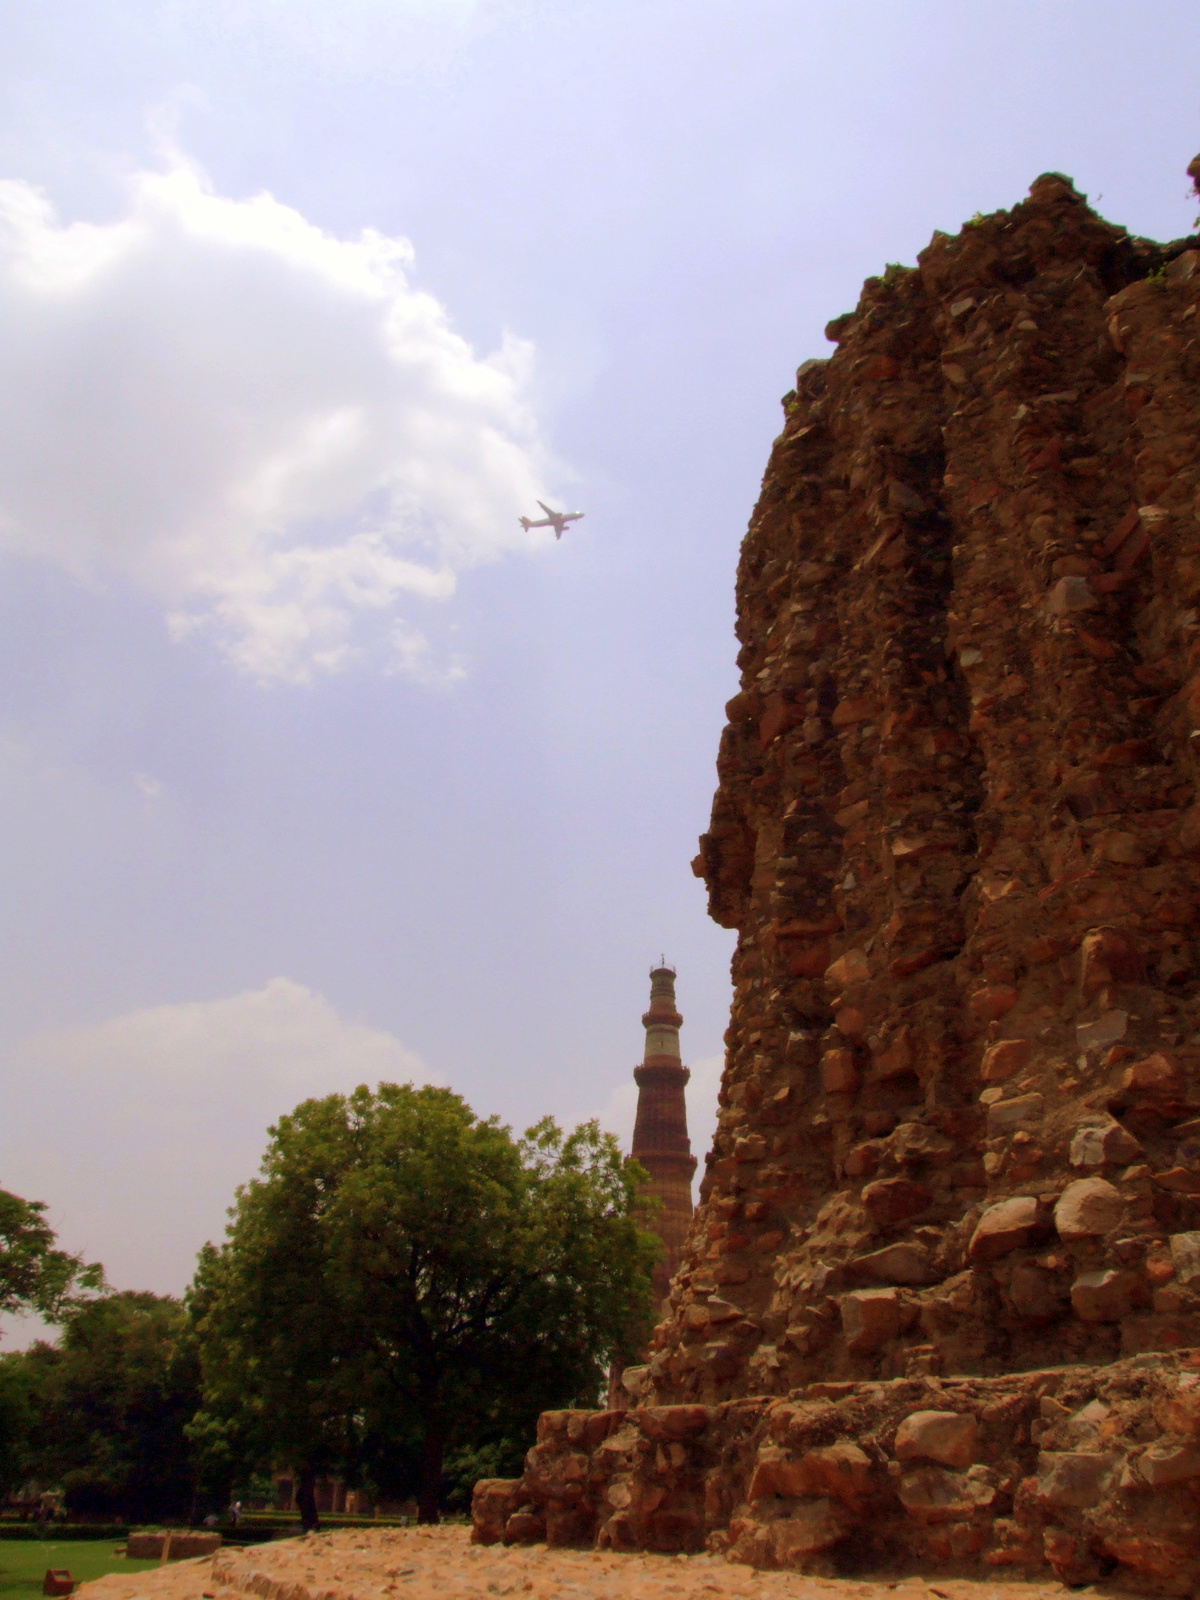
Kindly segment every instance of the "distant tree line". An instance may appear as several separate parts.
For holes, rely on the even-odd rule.
[[[494,1118],[481,1120],[449,1089],[383,1085],[304,1102],[272,1128],[259,1175],[238,1190],[223,1244],[204,1246],[186,1299],[108,1290],[99,1271],[60,1251],[38,1205],[0,1194],[0,1309],[33,1308],[62,1326],[58,1342],[0,1356],[0,1490],[13,1495],[22,1484],[60,1491],[69,1514],[140,1521],[200,1517],[279,1469],[293,1474],[303,1525],[316,1526],[316,1481],[329,1476],[388,1501],[415,1496],[423,1522],[466,1502],[476,1478],[517,1472],[541,1409],[599,1402],[609,1361],[628,1358],[647,1338],[651,1307],[650,1274],[660,1249],[639,1190],[646,1176],[593,1121],[565,1134],[548,1118],[518,1138]]]

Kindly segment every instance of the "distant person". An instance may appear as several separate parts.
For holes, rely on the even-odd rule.
[[[231,1528],[236,1530],[239,1524],[242,1509],[240,1500],[233,1500],[229,1507],[229,1516]]]

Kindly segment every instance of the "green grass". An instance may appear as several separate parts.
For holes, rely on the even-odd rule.
[[[0,1542],[0,1596],[5,1600],[31,1600],[41,1596],[43,1579],[48,1568],[66,1568],[80,1583],[114,1572],[138,1572],[158,1566],[156,1561],[130,1561],[114,1554],[115,1544],[111,1542],[73,1540],[57,1542]]]

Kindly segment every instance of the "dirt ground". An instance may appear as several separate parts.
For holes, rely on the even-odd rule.
[[[370,1531],[348,1530],[299,1538],[135,1574],[112,1574],[80,1587],[79,1600],[232,1600],[239,1594],[270,1600],[366,1600],[394,1596],[396,1600],[455,1600],[461,1596],[527,1596],[533,1600],[706,1600],[724,1596],[754,1600],[1063,1600],[1067,1592],[1060,1584],[1000,1581],[983,1571],[978,1579],[872,1581],[807,1577],[785,1572],[760,1572],[713,1555],[672,1556],[578,1551],[534,1547],[471,1546],[466,1526]]]

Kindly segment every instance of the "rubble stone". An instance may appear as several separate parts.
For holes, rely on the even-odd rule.
[[[830,1496],[851,1505],[870,1491],[873,1461],[858,1445],[843,1441],[828,1447],[811,1450],[798,1458],[783,1450],[775,1449],[760,1450],[748,1491],[748,1499],[752,1502],[769,1495],[793,1497]]]
[[[901,1178],[890,1178],[869,1183],[862,1191],[863,1203],[872,1219],[886,1226],[902,1222],[926,1209],[934,1198],[932,1192],[923,1184]]]
[[[912,1413],[904,1419],[896,1433],[894,1454],[901,1461],[924,1460],[959,1468],[969,1466],[973,1455],[978,1427],[975,1417],[969,1414],[929,1410],[921,1410]]]
[[[985,1212],[972,1233],[969,1249],[970,1260],[981,1263],[994,1260],[1029,1242],[1040,1226],[1040,1209],[1036,1197],[1019,1196],[997,1203]]]
[[[850,1526],[844,1511],[835,1503],[827,1500],[815,1500],[798,1506],[786,1519],[778,1521],[772,1526],[771,1553],[779,1567],[803,1566],[804,1558],[832,1548],[844,1538]]]
[[[904,1473],[899,1481],[898,1496],[906,1511],[924,1520],[942,1520],[965,1517],[992,1504],[996,1496],[995,1488],[986,1478],[950,1471],[938,1466],[923,1466]]]
[[[1030,1058],[1031,1048],[1029,1041],[1022,1039],[1005,1040],[992,1046],[985,1051],[981,1062],[980,1077],[986,1083],[1005,1081],[1026,1066]]]
[[[1200,1231],[1173,1234],[1170,1239],[1170,1255],[1177,1281],[1186,1286],[1200,1285]]]
[[[1080,1179],[1068,1185],[1054,1208],[1054,1222],[1060,1238],[1068,1240],[1106,1234],[1120,1223],[1124,1204],[1119,1190],[1101,1178]]]
[[[1071,1289],[1071,1302],[1077,1316],[1088,1322],[1118,1322],[1146,1300],[1144,1280],[1132,1272],[1112,1268],[1081,1273],[1075,1280]]]
[[[1200,1449],[1182,1444],[1166,1444],[1153,1447],[1142,1454],[1137,1460],[1138,1472],[1145,1482],[1154,1488],[1200,1478]]]
[[[1044,1451],[1038,1457],[1036,1495],[1039,1504],[1058,1509],[1083,1509],[1097,1505],[1112,1474],[1116,1459],[1112,1454],[1080,1451],[1062,1452]]]
[[[907,1285],[923,1285],[936,1281],[939,1273],[929,1248],[918,1241],[893,1243],[872,1253],[853,1259],[848,1265],[848,1271],[857,1277],[869,1279],[882,1284]]]
[[[903,1306],[897,1291],[893,1287],[847,1293],[841,1300],[841,1318],[848,1349],[857,1354],[867,1354],[879,1348],[897,1335],[903,1326]]]
[[[1133,1163],[1143,1152],[1139,1141],[1114,1119],[1109,1117],[1101,1121],[1089,1122],[1079,1126],[1072,1139],[1069,1154],[1070,1164],[1075,1167],[1090,1167]]]

